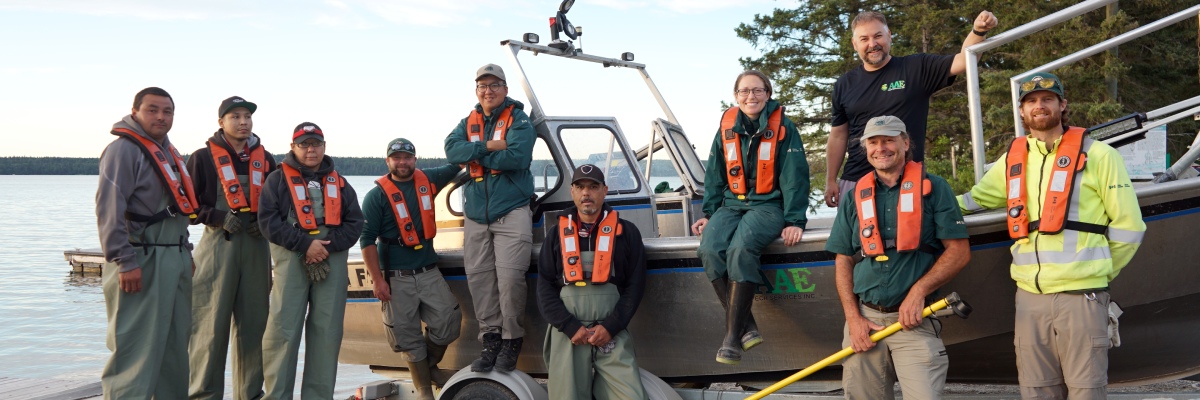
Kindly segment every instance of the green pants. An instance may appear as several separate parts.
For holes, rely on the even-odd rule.
[[[610,352],[604,353],[597,347],[587,344],[575,346],[569,341],[574,332],[567,334],[558,331],[552,327],[547,327],[543,351],[550,373],[548,383],[549,398],[568,400],[614,399],[631,400],[643,400],[647,398],[641,381],[632,338],[627,329],[612,335],[615,346]],[[604,319],[612,312],[620,297],[617,288],[612,284],[590,285],[584,286],[566,286],[561,289],[560,296],[568,310],[586,325]]]
[[[114,263],[106,263],[103,268],[102,283],[108,319],[107,346],[113,353],[102,371],[103,394],[105,399],[181,399],[187,397],[188,373],[187,350],[191,319],[192,263],[190,251],[182,246],[165,247],[135,247],[137,260],[141,267],[141,291],[134,293],[127,293],[120,289],[119,266]],[[131,238],[137,237],[141,243],[178,243],[181,236],[186,237],[187,217],[180,216],[164,220],[145,229],[139,234],[130,234]]]
[[[766,284],[762,278],[760,256],[763,250],[773,241],[779,237],[784,227],[783,212],[781,208],[773,205],[739,206],[726,205],[719,208],[710,218],[704,229],[697,253],[704,267],[710,281],[725,277],[734,282],[750,282],[758,284]]]
[[[268,295],[270,288],[270,254],[267,240],[260,237],[253,237],[244,231],[228,235],[223,228],[206,227],[202,238],[196,249],[196,272],[193,281],[193,301],[190,350],[190,363],[191,375],[189,392],[191,399],[221,399],[224,395],[226,358],[230,346],[231,328],[233,339],[233,399],[254,399],[261,396],[263,383],[262,341],[268,317]],[[248,214],[239,214],[245,227],[251,223]]]
[[[337,364],[343,332],[343,321],[346,305],[348,280],[346,251],[330,253],[328,259],[331,273],[323,280],[315,283],[309,280],[303,262],[304,255],[271,243],[271,253],[275,261],[274,274],[274,285],[271,292],[269,318],[263,340],[263,361],[266,393],[264,399],[289,399],[293,397],[301,333],[305,333],[304,340],[306,344],[301,399],[332,399],[337,369]]]

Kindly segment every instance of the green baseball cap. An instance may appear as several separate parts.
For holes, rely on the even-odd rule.
[[[387,151],[385,155],[389,156],[397,152],[405,152],[411,154],[415,156],[415,147],[409,140],[402,138],[398,138],[389,142]]]
[[[906,133],[907,129],[903,121],[897,117],[893,116],[880,116],[870,119],[864,127],[864,131],[860,139],[864,141],[870,137],[879,136],[898,136],[902,133]]]
[[[1029,76],[1021,80],[1019,87],[1019,100],[1022,100],[1027,94],[1038,91],[1050,91],[1056,94],[1061,98],[1065,98],[1063,84],[1058,76],[1045,72],[1041,72]]]

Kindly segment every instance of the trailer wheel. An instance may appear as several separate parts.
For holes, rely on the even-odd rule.
[[[519,398],[510,390],[502,385],[492,381],[484,380],[478,380],[469,383],[461,388],[453,397],[453,400],[519,400]]]

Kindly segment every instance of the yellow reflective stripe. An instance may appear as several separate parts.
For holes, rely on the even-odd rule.
[[[1113,241],[1128,243],[1142,243],[1145,231],[1137,231],[1114,228],[1110,225],[1108,229],[1107,238]]]
[[[1013,260],[1013,265],[1061,264],[1105,260],[1111,259],[1111,253],[1109,247],[1089,247],[1081,249],[1077,252],[1071,251],[1048,251],[1026,252],[1016,252],[1022,245],[1017,245],[1012,252]]]

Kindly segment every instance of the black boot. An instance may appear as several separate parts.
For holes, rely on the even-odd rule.
[[[503,341],[500,352],[496,359],[495,366],[495,370],[501,372],[510,372],[514,370],[523,344],[523,337]]]
[[[490,372],[496,362],[497,356],[500,350],[501,344],[501,335],[498,333],[485,333],[483,336],[483,348],[481,352],[481,356],[470,365],[473,372]]]
[[[417,362],[408,362],[409,371],[416,391],[417,398],[421,400],[434,400],[433,390],[430,375],[430,368],[429,357],[425,359]]]
[[[727,313],[726,334],[721,347],[718,351],[716,360],[721,363],[732,365],[740,364],[742,348],[741,338],[752,303],[756,284],[748,282],[735,282],[730,288],[729,305]]]
[[[427,350],[427,359],[429,362],[430,377],[437,386],[441,387],[453,375],[454,371],[439,369],[437,365],[444,357],[448,345],[440,345],[433,343],[426,335],[425,342]]]
[[[740,338],[742,351],[747,351],[763,342],[763,338],[760,334],[752,313],[748,313],[747,320]],[[727,278],[723,277],[712,281],[713,288],[721,302],[723,308],[728,314],[728,303],[729,295],[728,288],[729,284]]]

